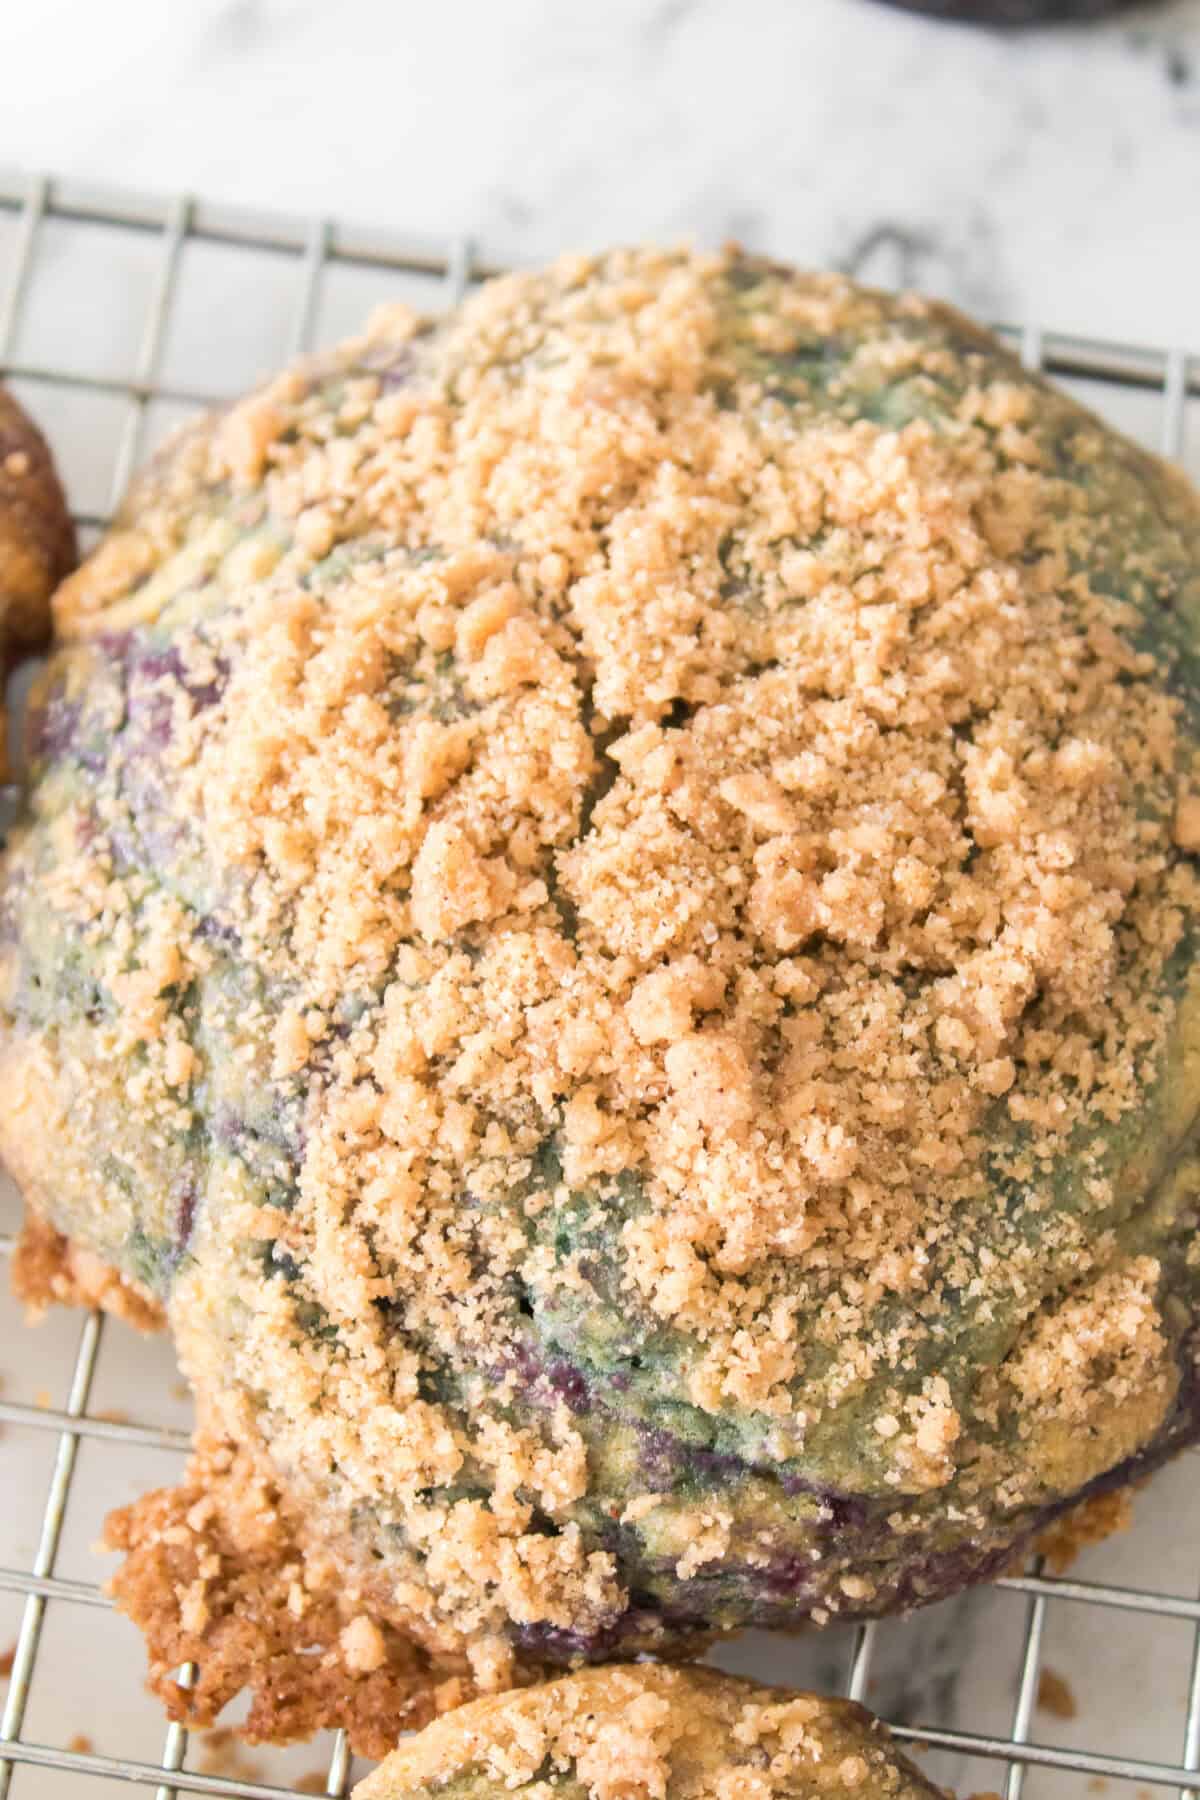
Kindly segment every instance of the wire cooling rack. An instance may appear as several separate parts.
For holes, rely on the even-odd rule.
[[[176,423],[247,385],[294,353],[352,331],[376,301],[401,298],[438,311],[500,264],[464,238],[425,242],[320,219],[308,221],[0,172],[0,371],[45,427],[60,461],[85,543],[107,522],[137,461]],[[874,1703],[943,1780],[1002,1790],[1006,1800],[1045,1800],[1108,1792],[1140,1800],[1163,1788],[1200,1800],[1200,1510],[1195,1456],[1159,1476],[1139,1505],[1135,1531],[1087,1553],[1068,1580],[1040,1567],[907,1620],[781,1640],[751,1633],[717,1658],[770,1679],[818,1683]],[[202,1736],[169,1726],[141,1689],[142,1650],[131,1627],[114,1616],[87,1548],[108,1507],[177,1475],[187,1447],[187,1407],[166,1344],[145,1344],[97,1315],[58,1314],[29,1336],[6,1301],[0,1331],[0,1652],[12,1636],[0,1741],[0,1800],[116,1795],[129,1783],[154,1788],[158,1800],[186,1793],[278,1800],[297,1793],[344,1795],[354,1774],[343,1734],[327,1734],[319,1750],[271,1750],[216,1760]],[[1045,370],[1132,435],[1197,470],[1200,356],[1027,329],[1006,332],[1028,364]],[[0,1221],[15,1225],[15,1194],[0,1174]]]

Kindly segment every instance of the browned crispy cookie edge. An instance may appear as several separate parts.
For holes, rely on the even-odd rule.
[[[184,1478],[108,1515],[104,1546],[125,1555],[108,1591],[146,1638],[149,1660],[147,1684],[173,1719],[199,1728],[209,1727],[240,1690],[249,1689],[251,1706],[236,1735],[249,1743],[306,1739],[322,1728],[344,1728],[355,1753],[377,1759],[391,1751],[400,1732],[416,1729],[472,1696],[473,1686],[465,1660],[433,1657],[357,1588],[337,1559],[310,1542],[276,1482],[251,1451],[200,1432]],[[193,1687],[181,1688],[176,1674],[184,1662],[197,1669]]]
[[[30,1321],[37,1321],[52,1304],[93,1307],[117,1316],[143,1333],[160,1332],[165,1323],[161,1307],[147,1291],[56,1230],[38,1214],[27,1207],[11,1260],[10,1277],[13,1294],[23,1303]]]

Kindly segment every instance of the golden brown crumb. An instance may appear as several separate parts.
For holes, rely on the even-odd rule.
[[[11,1674],[15,1662],[16,1646],[14,1644],[0,1652],[0,1679],[7,1679]]]
[[[237,1731],[228,1727],[218,1727],[202,1733],[197,1766],[201,1773],[248,1781],[261,1781],[263,1774],[262,1765],[255,1759],[246,1755]]]
[[[66,1747],[69,1751],[82,1754],[90,1754],[94,1748],[94,1743],[91,1737],[83,1733],[76,1733],[68,1741]]]
[[[172,1717],[196,1728],[208,1726],[243,1685],[252,1691],[248,1717],[237,1733],[249,1743],[306,1738],[322,1728],[346,1728],[355,1753],[378,1758],[393,1746],[398,1731],[419,1725],[470,1692],[464,1666],[438,1665],[381,1614],[374,1619],[343,1568],[316,1546],[307,1546],[274,1481],[241,1450],[201,1442],[179,1487],[156,1490],[108,1517],[105,1546],[125,1552],[125,1560],[109,1586],[118,1605],[144,1631],[150,1656],[149,1684]],[[183,1662],[197,1663],[196,1685],[183,1689],[174,1677]]]
[[[1132,1504],[1129,1490],[1119,1490],[1095,1496],[1069,1511],[1039,1536],[1037,1548],[1055,1574],[1067,1569],[1082,1550],[1116,1533],[1128,1530],[1132,1523]]]
[[[370,1673],[384,1666],[388,1659],[386,1642],[382,1632],[372,1619],[364,1614],[358,1614],[340,1631],[339,1642],[347,1668],[356,1673]]]
[[[1037,1694],[1037,1704],[1039,1708],[1057,1718],[1067,1720],[1075,1718],[1079,1709],[1075,1694],[1066,1679],[1048,1667],[1040,1670]]]

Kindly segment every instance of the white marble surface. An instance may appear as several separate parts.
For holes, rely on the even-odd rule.
[[[520,257],[637,235],[737,236],[761,249],[927,285],[989,316],[1200,349],[1200,0],[1136,8],[1116,23],[1003,35],[928,21],[857,0],[453,0],[120,0],[6,0],[0,7],[0,161],[79,175],[438,231],[469,231]]]

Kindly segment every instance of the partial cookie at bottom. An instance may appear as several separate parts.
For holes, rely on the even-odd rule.
[[[884,1728],[861,1707],[846,1701],[758,1686],[711,1670],[616,1666],[585,1671],[538,1688],[483,1700],[445,1716],[399,1748],[355,1789],[354,1800],[500,1800],[515,1794],[530,1800],[800,1800],[823,1795],[869,1800],[931,1800],[937,1791],[893,1746]]]

